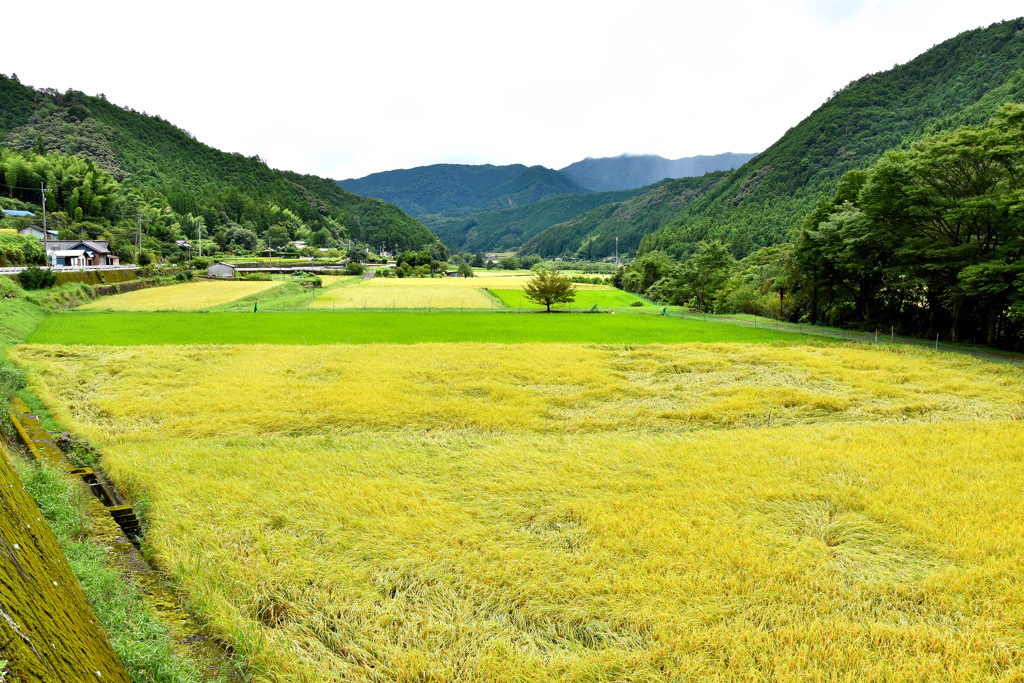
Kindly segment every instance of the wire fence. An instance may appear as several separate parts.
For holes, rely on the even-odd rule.
[[[927,348],[938,351],[964,354],[996,362],[1001,362],[1024,366],[1024,356],[1017,354],[984,348],[979,348],[975,345],[956,344],[935,340],[929,340],[895,335],[893,327],[886,331],[880,328],[871,332],[852,331],[846,329],[786,322],[758,316],[749,316],[750,320],[730,315],[719,315],[704,313],[693,313],[683,310],[670,310],[671,307],[662,307],[664,316],[720,324],[733,325],[750,328],[770,329],[782,332],[822,337],[839,340],[875,344],[900,345]]]

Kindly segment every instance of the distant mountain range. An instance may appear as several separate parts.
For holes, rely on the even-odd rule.
[[[687,175],[702,176],[708,171],[730,170],[754,155],[729,153],[670,160],[654,155],[627,155],[600,159],[588,158],[558,171],[541,166],[508,165],[504,166],[442,164],[376,173],[362,178],[337,182],[346,191],[392,203],[417,218],[442,239],[450,249],[482,251],[518,248],[544,229],[605,204],[624,201],[642,193],[658,182]]]
[[[558,170],[583,187],[598,192],[632,189],[652,184],[665,179],[703,176],[705,173],[730,170],[740,167],[756,155],[740,153],[724,153],[716,155],[702,155],[671,160],[655,155],[636,155],[624,154],[616,157],[594,158],[589,157]]]

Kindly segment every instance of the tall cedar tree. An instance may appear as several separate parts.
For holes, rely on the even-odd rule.
[[[524,292],[527,298],[536,303],[547,306],[547,312],[551,312],[551,305],[559,303],[570,303],[575,301],[576,291],[575,287],[569,278],[557,271],[547,271],[541,270],[534,273],[534,274],[524,287]]]

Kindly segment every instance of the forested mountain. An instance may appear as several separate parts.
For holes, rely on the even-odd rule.
[[[728,177],[728,172],[721,171],[694,178],[685,178],[667,181],[633,198],[604,205],[564,222],[545,229],[524,243],[519,251],[521,255],[538,254],[546,258],[570,256],[590,260],[595,260],[614,254],[618,237],[618,254],[623,255],[636,251],[643,237],[656,229],[687,206],[715,188]]]
[[[1024,20],[1018,19],[967,32],[936,46],[910,62],[886,72],[868,75],[847,85],[771,147],[734,172],[710,192],[689,205],[641,242],[641,251],[663,250],[677,257],[692,253],[699,241],[718,238],[732,245],[735,256],[742,256],[757,247],[788,240],[821,196],[832,196],[843,173],[867,166],[889,149],[906,147],[910,142],[931,133],[984,122],[1004,102],[1024,102]]]
[[[528,167],[518,164],[508,166],[437,164],[429,166],[375,173],[363,178],[338,181],[340,186],[352,192],[393,203],[414,216],[441,214],[452,216],[463,216],[479,212],[510,208],[564,194],[584,194],[590,192],[558,172],[541,166]]]
[[[93,174],[105,173],[117,183],[116,191],[110,195],[101,215],[90,215],[88,207],[70,205],[70,193],[51,206],[56,223],[77,233],[105,230],[113,236],[131,233],[140,212],[144,213],[153,251],[172,250],[174,238],[196,239],[196,222],[202,217],[205,237],[240,229],[252,236],[252,248],[270,227],[281,224],[293,239],[319,234],[322,244],[350,239],[370,244],[397,243],[418,249],[437,240],[424,226],[394,206],[352,194],[328,179],[271,169],[260,158],[222,152],[199,142],[185,131],[160,118],[112,104],[102,95],[94,97],[75,91],[36,90],[5,76],[0,77],[0,146],[25,152],[17,159],[11,156],[5,166],[6,195],[38,205],[39,191],[11,190],[13,186],[34,188],[39,182],[36,159],[48,158],[52,168],[68,166],[61,158],[75,157],[94,164]],[[77,217],[74,208],[84,208]]]
[[[590,157],[561,169],[559,171],[583,187],[599,192],[639,188],[669,178],[698,177],[710,172],[731,170],[739,167],[756,155],[752,154],[723,153],[716,155],[702,155],[671,160],[655,155],[624,155],[596,159]]]
[[[419,216],[420,220],[437,235],[452,251],[469,251],[474,253],[515,249],[544,229],[606,204],[624,201],[645,192],[651,188],[636,189],[588,194],[562,195],[517,207],[497,211],[483,212],[464,217],[449,217],[441,215]]]

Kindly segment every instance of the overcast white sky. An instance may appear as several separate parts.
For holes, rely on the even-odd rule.
[[[763,150],[850,80],[906,61],[960,32],[1024,14],[1020,0],[726,0],[697,2],[520,0],[516,2],[368,0],[364,2],[193,2],[157,3],[52,1],[39,6],[27,2],[5,7],[0,71],[37,87],[73,88],[168,119],[217,149],[264,157],[271,166],[342,179],[384,170],[444,162],[542,165],[559,168],[587,156],[652,153],[668,157]]]

